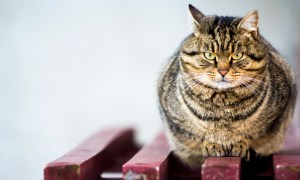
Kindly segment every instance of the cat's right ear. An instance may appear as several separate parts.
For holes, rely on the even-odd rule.
[[[196,37],[199,32],[200,24],[200,23],[203,17],[204,19],[205,15],[193,6],[190,3],[189,6],[189,10],[190,14],[193,19],[195,25],[194,29]]]
[[[192,5],[190,3],[189,5],[189,10],[190,14],[193,19],[195,23],[199,25],[202,18],[206,16]]]

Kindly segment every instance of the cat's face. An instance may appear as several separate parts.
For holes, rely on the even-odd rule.
[[[250,13],[244,18],[209,16],[205,16],[199,11],[192,7],[190,7],[191,14],[195,20],[195,32],[184,41],[181,48],[180,55],[181,59],[180,64],[181,70],[188,84],[194,85],[198,83],[198,84],[222,90],[248,84],[253,81],[261,80],[267,66],[267,55],[265,46],[259,40],[257,29],[258,15],[256,11]]]

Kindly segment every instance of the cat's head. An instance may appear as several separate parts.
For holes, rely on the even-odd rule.
[[[246,84],[256,79],[261,79],[266,69],[268,62],[266,45],[263,43],[258,31],[258,21],[259,17],[257,11],[249,12],[244,18],[234,17],[208,16],[203,15],[201,12],[191,5],[189,5],[190,13],[194,21],[194,33],[187,38],[182,44],[180,54],[180,65],[181,71],[187,81],[192,82],[191,84],[197,83],[221,90],[225,90]]]

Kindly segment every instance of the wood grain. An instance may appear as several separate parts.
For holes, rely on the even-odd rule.
[[[205,160],[205,161],[202,166],[202,172],[201,170],[202,180],[210,180],[214,179],[215,180],[239,180],[241,177],[241,158],[237,157],[210,157]]]

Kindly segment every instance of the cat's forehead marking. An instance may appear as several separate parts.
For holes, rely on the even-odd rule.
[[[209,23],[208,21],[206,22],[204,21],[208,27],[208,29],[207,33],[213,43],[211,42],[207,42],[214,44],[214,52],[221,51],[232,51],[232,43],[234,34],[233,29],[234,29],[233,25],[233,21],[236,19],[233,17],[225,16],[212,16],[207,19],[209,19]]]

